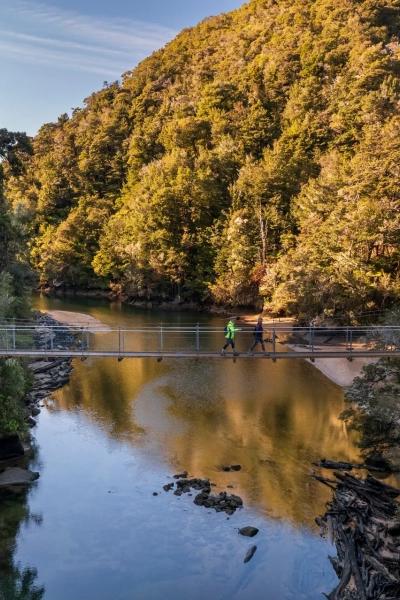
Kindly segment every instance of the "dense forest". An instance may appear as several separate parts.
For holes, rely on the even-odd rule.
[[[87,98],[83,107],[42,127],[33,141],[33,151],[22,148],[15,162],[4,160],[5,196],[27,245],[25,257],[40,275],[40,285],[75,289],[109,289],[130,299],[190,301],[228,305],[264,306],[274,312],[309,316],[349,314],[388,307],[400,296],[400,186],[400,0],[252,0],[237,11],[207,19],[179,36],[123,77]]]
[[[4,196],[4,188],[5,172],[10,176],[19,176],[26,156],[31,154],[31,146],[28,137],[22,133],[14,133],[0,128],[0,322],[21,318],[25,318],[30,315],[29,297],[32,281],[29,267],[22,257],[24,253],[24,231],[10,210]],[[25,420],[26,415],[23,400],[30,383],[30,379],[25,366],[16,359],[0,359],[0,437],[4,435],[24,432],[27,428]],[[0,335],[2,344],[7,344],[7,333],[3,331]]]

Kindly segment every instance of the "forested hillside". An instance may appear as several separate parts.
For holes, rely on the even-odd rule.
[[[400,0],[253,0],[235,12],[206,20],[194,28],[183,31],[175,40],[123,76],[122,83],[109,84],[86,100],[84,107],[43,126],[33,141],[33,156],[26,154],[20,171],[7,173],[6,196],[24,227],[31,259],[43,285],[64,285],[70,288],[108,287],[131,298],[196,300],[235,305],[262,305],[287,314],[336,314],[384,307],[399,297],[400,176]]]
[[[4,178],[21,176],[26,162],[31,152],[30,142],[25,134],[10,132],[4,129],[0,129],[0,322],[21,318],[27,318],[29,314],[29,289],[30,277],[29,270],[22,257],[23,231],[10,211],[4,196]],[[23,399],[29,386],[29,380],[26,369],[16,359],[0,359],[0,438],[4,435],[24,432],[26,427],[25,420],[26,413]],[[0,332],[2,348],[7,342],[7,333]]]

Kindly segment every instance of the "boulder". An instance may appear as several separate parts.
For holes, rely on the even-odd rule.
[[[244,527],[239,529],[239,534],[248,537],[254,537],[259,531],[259,529],[252,526],[246,526]]]
[[[5,487],[27,485],[31,483],[39,478],[39,473],[17,467],[12,467],[4,470],[0,475],[0,488]]]
[[[15,435],[11,435],[0,437],[0,460],[6,460],[19,457],[24,455],[24,449],[20,439],[18,435],[14,434]]]

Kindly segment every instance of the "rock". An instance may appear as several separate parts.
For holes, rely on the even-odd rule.
[[[158,496],[158,493],[157,492],[153,492],[152,496],[153,495],[154,496]]]
[[[39,477],[39,473],[17,467],[13,467],[4,470],[0,475],[0,488],[3,487],[26,485],[38,479]]]
[[[172,483],[168,483],[170,484],[165,484],[163,487],[163,489],[167,492],[171,490],[172,488],[173,490],[174,484]]]
[[[34,406],[32,407],[31,408],[31,413],[33,417],[38,416],[41,412],[41,411],[38,407]]]
[[[252,545],[248,550],[246,554],[243,562],[246,563],[250,561],[254,555],[257,549],[257,547],[256,545]]]
[[[210,494],[208,491],[204,490],[195,496],[194,501],[195,504],[209,508],[214,508],[218,512],[224,511],[230,515],[234,513],[236,509],[242,506],[243,502],[241,498],[237,496],[233,495],[229,495],[225,492],[221,492],[218,496]]]
[[[0,460],[6,460],[19,457],[24,455],[24,449],[20,439],[18,435],[14,434],[15,435],[11,435],[0,437]]]
[[[28,416],[26,420],[27,423],[30,428],[34,427],[37,423],[35,419],[33,417],[29,416]]]
[[[222,465],[220,468],[221,470],[225,472],[236,471],[240,471],[242,467],[238,464],[234,464],[236,465]]]
[[[183,473],[176,474],[172,476],[176,479],[180,479],[187,478],[188,474],[188,472],[186,471],[181,472]]]
[[[259,531],[259,529],[252,526],[246,526],[244,527],[239,529],[239,534],[245,536],[250,537],[254,537]]]

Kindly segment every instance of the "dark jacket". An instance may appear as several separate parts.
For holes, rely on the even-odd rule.
[[[254,336],[255,340],[260,341],[262,341],[263,337],[263,333],[264,331],[263,326],[264,325],[257,323],[254,329]]]

